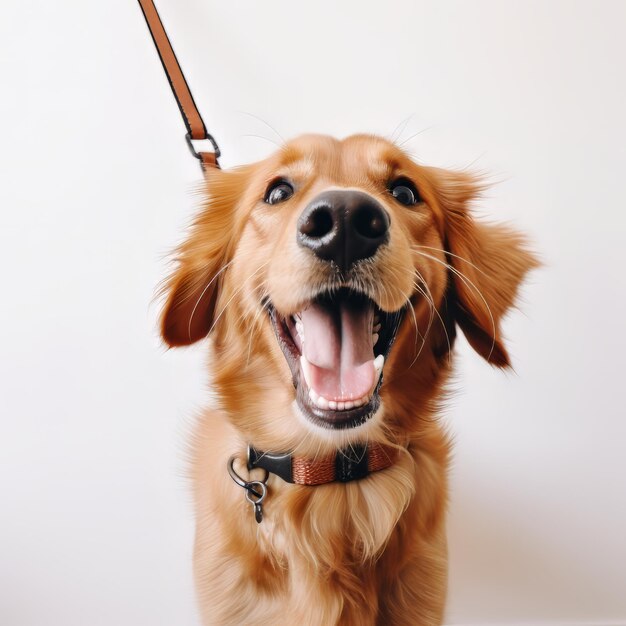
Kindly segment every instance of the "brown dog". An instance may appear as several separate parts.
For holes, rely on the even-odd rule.
[[[491,364],[505,368],[510,362],[498,327],[527,271],[537,264],[520,235],[505,227],[476,223],[467,208],[482,187],[473,176],[415,165],[400,149],[382,138],[361,135],[342,140],[312,135],[293,140],[267,160],[230,171],[213,170],[208,174],[206,204],[177,255],[177,266],[166,287],[168,297],[162,320],[162,336],[170,346],[186,345],[212,335],[211,371],[217,404],[200,419],[194,437],[192,470],[197,518],[195,574],[205,624],[428,625],[441,623],[446,591],[446,474],[451,445],[437,419],[457,326],[475,350]],[[239,459],[233,469],[245,480],[260,480],[244,489],[230,479],[227,467],[231,454]],[[262,468],[271,470],[265,488]],[[260,506],[249,504],[265,493]],[[249,444],[249,469],[244,465]]]

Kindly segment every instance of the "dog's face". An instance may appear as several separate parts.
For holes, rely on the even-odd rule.
[[[187,345],[213,332],[215,340],[215,374],[218,390],[231,412],[255,413],[249,396],[255,396],[263,410],[279,413],[283,438],[297,440],[303,425],[320,434],[355,432],[371,422],[385,422],[381,402],[382,375],[390,369],[399,375],[418,366],[444,371],[457,324],[480,355],[497,366],[508,366],[508,357],[499,335],[499,320],[513,302],[520,281],[535,261],[523,248],[521,238],[511,230],[475,223],[467,206],[480,188],[471,176],[418,166],[394,145],[378,137],[360,135],[340,141],[324,136],[305,136],[291,142],[267,160],[229,172],[215,171],[208,176],[208,203],[179,252],[178,266],[168,286],[169,296],[163,318],[162,333],[169,346]],[[254,437],[256,418],[241,418],[241,427]],[[399,392],[408,398],[418,392],[414,378]]]

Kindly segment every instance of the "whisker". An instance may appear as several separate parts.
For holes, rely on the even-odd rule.
[[[272,131],[281,141],[282,145],[284,145],[286,142],[283,136],[270,124],[262,118],[252,113],[244,111],[238,111],[238,113],[251,117],[259,121]]]
[[[448,263],[434,257],[418,250],[414,249],[416,253],[421,255],[443,265],[457,276],[467,285],[471,286],[482,300],[488,312],[491,321],[492,329],[492,343],[490,351],[487,357],[487,361],[489,361],[495,347],[496,326],[494,317],[488,303],[482,293],[478,288],[468,277]]]
[[[260,306],[257,311],[252,321],[250,328],[250,337],[248,343],[248,348],[247,355],[246,366],[249,366],[250,359],[251,353],[252,341],[254,337],[256,331],[256,327],[261,314],[265,311],[265,307]],[[266,281],[262,281],[253,291],[256,291],[260,287],[265,288]],[[261,302],[263,299],[261,297]]]
[[[407,297],[406,300],[408,307],[411,311],[416,335],[414,344],[415,356],[408,368],[409,370],[416,361],[420,354],[426,341],[426,336],[422,337],[421,333],[419,331],[417,320],[414,309],[410,300],[410,297]],[[422,338],[422,343],[419,349],[417,349],[417,344],[418,338]]]
[[[448,364],[451,365],[451,358],[452,348],[450,338],[445,324],[434,302],[434,298],[430,289],[427,282],[421,273],[415,267],[415,271],[419,278],[421,282],[424,286],[428,292],[428,299],[432,306],[431,311],[432,315],[427,332],[428,333],[435,314],[436,314],[440,322],[445,335],[448,348]]]
[[[442,251],[447,255],[458,259],[463,261],[475,269],[482,274],[487,277],[487,274],[480,268],[466,258],[455,254],[446,250]],[[416,244],[416,246],[411,246],[414,247],[428,249],[433,251],[442,252],[441,248],[431,247],[433,246],[427,246],[420,244]]]
[[[434,317],[434,312],[437,308],[434,301],[434,298],[426,280],[417,268],[414,268],[414,272],[416,273],[418,278],[423,286],[424,286],[428,294],[425,294],[418,284],[417,286],[414,280],[414,284],[419,291],[424,294],[429,303],[430,309],[430,317],[429,324],[426,331],[427,335],[429,331]]]
[[[415,133],[398,145],[399,148],[401,148],[411,140],[425,132],[434,128],[435,127],[431,125],[431,126],[425,128],[416,133]]]
[[[487,153],[487,151],[485,150],[475,158],[468,164],[461,169],[466,170],[470,168],[478,161],[484,157]]]
[[[435,315],[436,315],[440,322],[441,326],[446,338],[446,342],[448,347],[448,364],[451,364],[451,359],[452,347],[449,335],[445,324],[441,315],[435,306],[431,295],[428,299],[431,304],[432,302],[431,309],[432,314],[429,323],[429,330]],[[430,293],[427,283],[421,278],[422,282],[429,292]],[[414,286],[419,289],[418,285]]]
[[[256,270],[245,279],[240,286],[236,289],[222,309],[219,314],[215,319],[209,331],[209,335],[210,334],[229,305],[232,301],[242,290],[246,285],[246,283],[262,270],[265,266],[269,264],[269,260],[260,265]]]
[[[271,143],[275,146],[282,149],[282,145],[271,139],[267,137],[261,135],[251,134],[242,134],[244,135],[240,135],[240,137],[245,138],[254,138],[261,139],[267,141]]]
[[[236,260],[234,256],[233,259],[220,268],[220,269],[213,277],[205,287],[198,298],[193,308],[189,319],[188,326],[188,334],[190,340],[191,338],[191,330],[192,322],[198,306],[209,288],[220,275]]]
[[[412,113],[399,123],[394,129],[391,135],[388,139],[390,143],[394,143],[401,138],[408,124],[414,116],[416,114]],[[399,135],[396,138],[396,133]]]

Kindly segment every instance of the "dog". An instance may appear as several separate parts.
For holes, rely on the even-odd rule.
[[[341,140],[319,135],[306,135],[289,142],[266,160],[227,171],[213,170],[207,173],[205,204],[176,254],[174,270],[164,286],[166,298],[161,321],[161,335],[168,346],[184,346],[211,337],[210,370],[216,405],[199,418],[191,446],[191,471],[196,514],[194,573],[203,623],[226,625],[269,624],[334,625],[433,625],[442,623],[446,595],[447,559],[445,526],[450,439],[436,417],[445,398],[456,332],[462,331],[473,349],[490,364],[503,369],[511,364],[500,331],[501,319],[513,304],[524,276],[538,264],[522,235],[506,226],[482,223],[473,217],[470,207],[485,185],[477,176],[417,165],[395,144],[374,135],[357,135]]]

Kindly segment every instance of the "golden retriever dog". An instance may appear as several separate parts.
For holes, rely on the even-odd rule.
[[[502,317],[513,304],[521,281],[536,262],[519,234],[505,226],[480,223],[471,214],[471,205],[483,186],[473,175],[417,165],[395,144],[376,136],[358,135],[342,140],[310,134],[290,142],[266,160],[229,171],[211,170],[206,177],[206,202],[176,254],[175,268],[167,284],[161,331],[168,346],[183,346],[210,337],[210,380],[216,401],[197,422],[192,444],[192,473],[197,524],[194,570],[203,623],[226,625],[433,625],[442,623],[446,593],[447,561],[445,521],[450,440],[438,419],[451,366],[454,337],[459,328],[475,351],[495,367],[510,366],[500,329]]]

